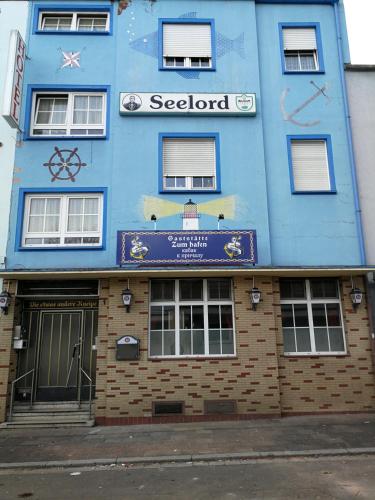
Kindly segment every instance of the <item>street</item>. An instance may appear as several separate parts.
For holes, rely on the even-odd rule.
[[[29,498],[33,500],[67,499],[72,500],[87,500],[104,499],[108,500],[177,499],[189,500],[222,499],[234,499],[238,500],[253,499],[302,499],[309,500],[338,499],[373,499],[375,495],[375,456],[369,456],[348,458],[291,459],[224,463],[220,462],[210,463],[157,465],[146,467],[121,466],[72,469],[20,471],[5,471],[0,474],[0,500],[12,500],[22,498]]]

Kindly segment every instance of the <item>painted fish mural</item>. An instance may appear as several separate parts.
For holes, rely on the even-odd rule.
[[[244,39],[244,33],[241,33],[236,39],[231,39],[216,31],[216,55],[218,59],[230,52],[235,52],[243,59],[245,58]],[[129,43],[131,48],[148,56],[158,59],[158,31],[145,35]],[[191,71],[185,70],[175,72],[186,79],[200,79],[200,71]],[[198,17],[196,12],[189,12],[178,17],[186,19]]]

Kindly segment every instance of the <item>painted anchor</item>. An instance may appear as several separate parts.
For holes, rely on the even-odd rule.
[[[292,112],[288,113],[285,108],[285,101],[290,91],[289,87],[283,91],[281,96],[280,103],[281,111],[283,115],[285,121],[288,121],[300,127],[311,127],[319,124],[320,120],[311,121],[305,122],[299,122],[293,118],[320,96],[323,95],[327,100],[327,105],[332,99],[328,97],[325,92],[328,88],[328,84],[326,82],[321,88],[316,85],[313,81],[309,82],[318,90]]]
[[[55,153],[51,157],[48,162],[42,164],[48,168],[52,176],[51,182],[55,182],[57,180],[70,180],[75,183],[75,178],[82,168],[88,165],[82,162],[78,154],[77,155],[78,148],[74,148],[73,150],[61,150],[57,147],[54,147]],[[63,153],[67,153],[69,155],[63,155]],[[71,161],[76,158],[75,162]],[[58,159],[59,161],[54,160]]]

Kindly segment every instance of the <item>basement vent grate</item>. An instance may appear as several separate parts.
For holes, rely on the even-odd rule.
[[[237,410],[236,400],[204,400],[204,410],[206,415],[219,414],[236,414]]]
[[[153,402],[153,414],[154,416],[177,415],[182,415],[184,412],[184,403],[182,402]]]

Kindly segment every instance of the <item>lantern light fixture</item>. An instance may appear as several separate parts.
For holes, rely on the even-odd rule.
[[[7,291],[3,290],[0,294],[0,310],[2,311],[4,315],[7,315],[8,313],[8,309],[10,305],[11,301],[11,294]]]
[[[250,291],[250,298],[252,305],[252,310],[256,311],[257,306],[260,302],[261,298],[261,292],[255,285],[255,279],[253,276],[253,286],[251,290]]]
[[[129,279],[127,288],[123,290],[121,294],[122,298],[123,304],[126,308],[127,313],[131,312],[130,311],[130,308],[133,296],[133,294],[129,288]]]
[[[359,288],[355,287],[353,287],[350,293],[351,301],[352,299],[353,309],[355,310],[358,308],[362,301],[363,297],[363,293]]]

